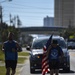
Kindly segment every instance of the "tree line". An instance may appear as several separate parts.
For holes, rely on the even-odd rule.
[[[1,23],[3,24],[0,24],[0,42],[3,42],[7,40],[8,38],[8,32],[13,32],[15,37],[14,39],[18,41],[19,39],[18,38],[19,36],[18,35],[19,31],[18,28],[17,28],[13,26],[7,26],[9,25],[5,23]]]

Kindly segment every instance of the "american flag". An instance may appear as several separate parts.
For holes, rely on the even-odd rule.
[[[42,75],[44,75],[49,71],[48,58],[45,53],[46,53],[48,48],[51,43],[52,37],[54,35],[51,35],[46,44],[43,48],[43,52],[42,65]]]

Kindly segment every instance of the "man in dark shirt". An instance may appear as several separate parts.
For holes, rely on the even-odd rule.
[[[13,40],[14,35],[11,31],[8,35],[8,40],[4,42],[2,50],[4,52],[5,56],[5,63],[6,71],[6,75],[10,75],[10,69],[12,69],[12,71],[11,75],[14,75],[16,71],[17,62],[18,58],[18,52],[21,52],[22,50],[20,46],[17,41]]]
[[[52,40],[52,42],[48,49],[47,53],[49,62],[50,75],[53,75],[55,72],[55,75],[58,75],[59,71],[59,57],[62,56],[63,56],[63,52],[61,48],[58,44],[58,41],[56,40]]]

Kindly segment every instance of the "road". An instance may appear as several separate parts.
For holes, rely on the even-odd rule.
[[[71,68],[70,73],[66,73],[61,70],[60,72],[59,70],[59,75],[75,75],[75,50],[69,50],[70,58],[70,67],[71,65],[70,70]],[[29,65],[29,60],[27,60],[27,61],[22,68],[21,73],[20,71],[20,75],[42,75],[41,72],[42,71],[36,71],[36,73],[35,74],[31,74],[30,72]],[[51,75],[49,73],[45,75]]]

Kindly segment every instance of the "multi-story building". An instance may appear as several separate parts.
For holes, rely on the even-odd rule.
[[[43,23],[44,27],[53,27],[54,25],[54,17],[48,17],[48,16],[44,18]]]
[[[54,3],[55,7],[55,11],[54,15],[55,13],[54,18],[55,16],[54,21],[54,25],[56,26],[69,27],[70,26],[71,27],[75,27],[75,0],[55,0],[55,5]]]

